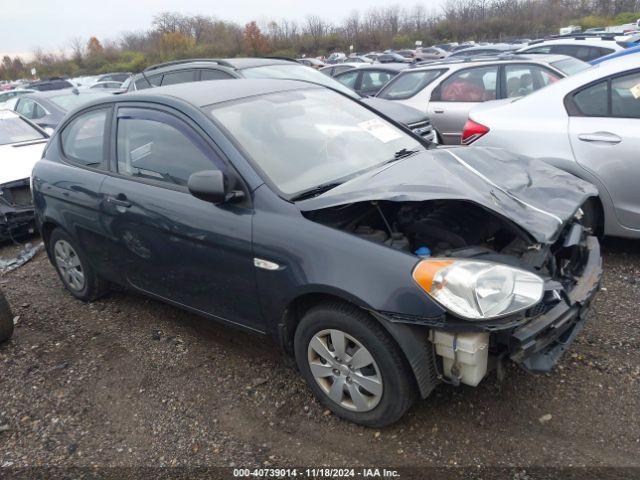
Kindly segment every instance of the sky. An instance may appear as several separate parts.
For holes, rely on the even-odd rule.
[[[354,10],[365,11],[372,8],[396,4],[409,8],[416,4],[418,0],[333,0],[265,0],[106,0],[31,0],[24,3],[20,0],[0,0],[0,54],[27,55],[39,46],[46,51],[68,50],[71,38],[96,36],[100,39],[117,39],[122,32],[149,29],[154,14],[165,11],[177,11],[184,14],[196,14],[213,15],[222,19],[235,21],[242,24],[252,20],[287,18],[301,20],[308,15],[318,15],[328,20],[339,22]],[[427,9],[436,9],[443,0],[420,0]]]

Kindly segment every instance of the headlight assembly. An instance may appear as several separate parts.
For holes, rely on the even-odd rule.
[[[501,264],[486,261],[445,259],[428,259],[420,262],[413,271],[413,278],[423,290],[449,311],[456,315],[471,320],[484,320],[509,315],[531,307],[540,301],[544,292],[544,281],[539,276],[527,271]]]

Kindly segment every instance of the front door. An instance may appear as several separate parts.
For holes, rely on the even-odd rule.
[[[116,174],[107,178],[102,187],[106,224],[111,237],[112,258],[126,277],[126,283],[142,291],[226,320],[263,331],[257,299],[251,240],[252,208],[238,203],[217,205],[192,197],[186,186],[190,175],[198,171],[218,169],[231,171],[217,150],[187,121],[171,113],[139,108],[120,108],[117,114],[116,159],[112,167]]]
[[[569,125],[570,138],[576,161],[585,168],[595,174],[606,188],[613,201],[618,222],[627,228],[640,229],[640,196],[637,189],[640,184],[640,71],[604,80],[573,95],[573,101],[580,114],[570,116]]]

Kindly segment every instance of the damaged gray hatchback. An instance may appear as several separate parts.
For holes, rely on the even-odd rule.
[[[81,300],[93,300],[115,283],[221,322],[272,337],[292,357],[317,398],[339,416],[364,425],[382,426],[400,419],[417,396],[426,397],[441,382],[474,386],[509,359],[531,372],[548,372],[584,325],[601,277],[599,243],[583,220],[581,207],[597,194],[594,187],[553,167],[499,150],[473,148],[430,150],[401,126],[336,91],[298,82],[271,80],[230,80],[163,87],[140,93],[101,99],[69,115],[58,128],[33,174],[36,215],[51,260],[68,290]]]

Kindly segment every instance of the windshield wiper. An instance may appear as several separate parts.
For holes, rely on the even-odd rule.
[[[342,184],[339,182],[331,182],[329,183],[325,183],[304,191],[290,198],[291,201],[297,201],[312,198],[320,195]]]
[[[412,150],[405,148],[402,149],[394,153],[394,156],[392,160],[389,161],[393,161],[408,157],[416,153],[418,153],[418,150]]]

